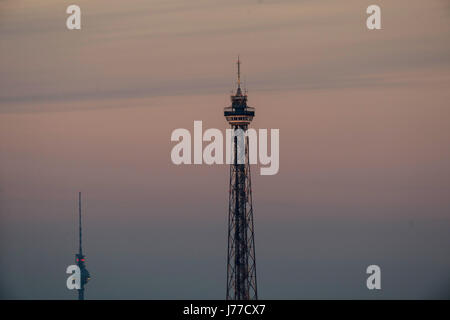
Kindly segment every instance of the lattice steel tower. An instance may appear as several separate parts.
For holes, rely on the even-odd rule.
[[[81,212],[82,214],[81,205],[81,192],[79,192],[78,204],[79,214],[79,251],[76,255],[75,253],[77,267],[78,266],[80,269],[81,275],[81,279],[80,289],[76,290],[78,291],[78,300],[84,300],[84,295],[85,285],[90,279],[90,274],[88,270],[86,269],[85,260],[85,256],[83,255],[82,246],[82,219]]]
[[[233,159],[230,168],[228,231],[227,279],[227,285],[226,300],[250,300],[257,299],[256,263],[255,258],[254,231],[249,153],[249,138],[241,133],[246,131],[255,114],[255,110],[247,105],[247,95],[242,93],[240,77],[240,60],[238,56],[237,67],[237,72],[238,78],[236,94],[231,96],[232,105],[224,109],[224,114],[233,131],[233,140],[232,147]]]

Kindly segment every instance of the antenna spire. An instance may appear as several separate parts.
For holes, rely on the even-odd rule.
[[[240,63],[241,65],[239,54],[238,56],[237,64],[238,70],[238,88],[240,89],[241,80],[240,79]]]
[[[78,203],[79,211],[79,251],[80,257],[82,254],[82,225],[81,208],[81,192],[79,192],[79,199]]]

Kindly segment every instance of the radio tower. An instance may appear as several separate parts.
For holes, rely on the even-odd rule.
[[[224,109],[224,114],[234,133],[232,146],[234,156],[230,168],[229,206],[228,225],[228,244],[227,267],[227,285],[226,300],[257,300],[256,264],[255,257],[254,231],[251,182],[249,158],[248,137],[242,133],[246,132],[250,123],[255,115],[254,108],[247,106],[247,95],[242,93],[240,75],[240,60],[238,56],[237,67],[237,89],[236,94],[231,96],[232,105]]]
[[[79,290],[78,288],[78,300],[84,300],[84,287],[86,283],[90,280],[90,275],[85,265],[85,256],[83,255],[82,248],[82,231],[81,208],[81,192],[79,192],[78,206],[79,212],[79,253],[75,255],[76,259],[77,266],[80,268],[81,276],[81,286]]]

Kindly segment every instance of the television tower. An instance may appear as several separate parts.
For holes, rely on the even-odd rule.
[[[236,94],[231,96],[232,106],[224,108],[224,115],[228,123],[230,124],[234,134],[232,146],[234,155],[233,162],[230,167],[229,207],[228,222],[228,243],[227,266],[227,283],[226,300],[257,300],[257,295],[256,266],[255,255],[253,214],[252,201],[251,179],[249,157],[249,141],[248,136],[240,134],[241,138],[240,143],[238,143],[239,131],[245,133],[255,114],[254,108],[247,106],[247,95],[242,93],[240,74],[240,67],[241,63],[238,56],[237,67],[237,90]],[[245,138],[244,149],[240,147]]]
[[[79,290],[78,288],[78,300],[84,300],[84,287],[90,279],[90,275],[87,269],[86,270],[85,260],[85,256],[83,255],[82,248],[82,227],[81,204],[81,192],[79,192],[78,206],[79,212],[79,251],[76,255],[75,253],[77,267],[78,266],[80,268],[81,276],[81,286]]]

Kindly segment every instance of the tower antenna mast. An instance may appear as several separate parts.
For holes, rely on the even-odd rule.
[[[238,84],[238,88],[240,88],[241,81],[240,78],[240,66],[241,64],[239,55],[238,54],[237,66]]]
[[[81,205],[81,192],[79,192],[78,206],[79,212],[79,255],[82,255],[82,226]]]

